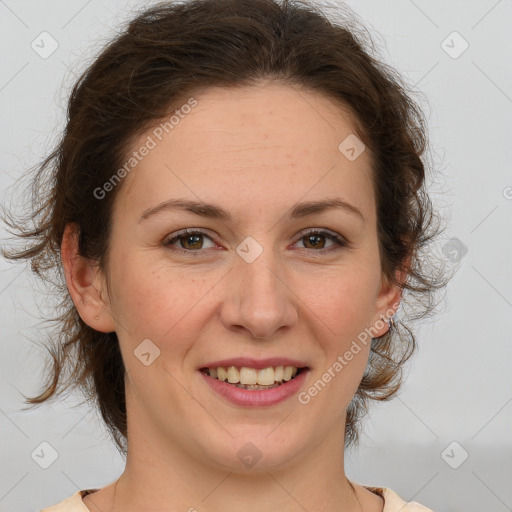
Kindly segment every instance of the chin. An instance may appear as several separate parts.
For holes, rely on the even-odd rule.
[[[226,434],[225,440],[220,442],[214,447],[208,446],[209,457],[215,465],[223,470],[243,474],[255,474],[277,468],[281,469],[293,463],[301,449],[300,442],[289,435],[277,434],[277,422],[271,426],[261,426],[259,433],[244,426],[244,432],[238,435],[231,429],[232,438]]]

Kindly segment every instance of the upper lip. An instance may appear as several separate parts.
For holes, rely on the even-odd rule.
[[[270,367],[285,366],[293,366],[299,368],[305,368],[309,366],[302,361],[281,357],[277,357],[262,359],[258,359],[242,357],[219,360],[206,363],[200,366],[199,369],[206,368],[213,368],[234,366],[237,367],[245,367],[258,369],[262,369]]]

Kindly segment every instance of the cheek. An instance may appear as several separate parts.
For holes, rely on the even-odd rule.
[[[317,328],[314,334],[323,354],[322,361],[316,372],[315,379],[302,397],[304,401],[315,401],[319,410],[327,411],[334,416],[342,414],[357,390],[367,364],[372,339],[364,334],[371,322],[372,306],[375,300],[373,283],[361,279],[361,274],[354,273],[349,277],[337,274],[325,280],[318,288],[314,298],[310,298],[308,306],[314,314],[308,313],[309,318],[306,322],[314,322]]]
[[[204,288],[208,284],[194,279],[186,280],[181,272],[155,271],[146,265],[146,271],[130,272],[130,266],[126,265],[117,277],[116,302],[116,310],[120,316],[118,335],[124,364],[130,374],[130,385],[141,401],[151,403],[158,397],[167,397],[168,393],[180,393],[180,387],[172,376],[177,372],[181,372],[184,360],[195,340],[199,338],[201,329],[200,302],[204,295]]]
[[[376,299],[376,281],[379,276],[372,276],[372,270],[354,267],[338,269],[334,272],[321,276],[307,287],[301,286],[300,295],[307,306],[317,317],[322,322],[334,343],[338,346],[357,336],[370,326]]]
[[[317,327],[314,335],[321,346],[324,357],[317,376],[318,380],[311,392],[323,396],[319,401],[319,406],[324,400],[329,401],[335,396],[335,400],[340,406],[332,411],[337,414],[344,409],[355,393],[366,368],[372,339],[366,333],[371,324],[376,295],[376,282],[379,276],[368,266],[356,268],[355,264],[350,268],[338,269],[329,275],[324,276],[316,281],[315,293],[309,295],[309,300],[305,301],[307,308],[303,309],[309,316],[305,323],[312,322]]]
[[[113,280],[116,284],[114,291],[114,312],[119,326],[126,332],[131,344],[136,345],[144,339],[150,338],[163,351],[170,345],[179,351],[179,344],[186,344],[188,339],[193,339],[194,331],[199,332],[201,327],[199,315],[208,290],[212,289],[220,277],[212,271],[204,280],[194,275],[187,275],[186,271],[165,266],[152,264],[148,259],[140,258],[139,262],[126,259],[122,267],[113,273]]]

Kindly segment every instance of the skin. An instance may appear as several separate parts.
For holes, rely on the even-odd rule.
[[[236,89],[210,88],[195,97],[199,104],[127,175],[114,205],[109,271],[110,297],[98,267],[77,255],[77,245],[69,225],[61,247],[68,288],[82,319],[97,331],[117,333],[127,373],[128,447],[126,468],[118,480],[83,499],[90,511],[197,510],[213,512],[255,511],[382,511],[383,498],[354,483],[355,495],[344,472],[344,430],[346,409],[362,378],[370,350],[369,342],[306,406],[294,396],[275,406],[250,408],[232,405],[210,389],[196,369],[208,361],[237,356],[267,357],[282,356],[304,360],[311,369],[303,389],[309,388],[347,350],[360,333],[397,309],[401,291],[384,278],[379,257],[374,192],[370,177],[371,157],[368,149],[351,162],[337,148],[349,134],[355,133],[348,111],[324,95],[272,82]],[[183,210],[162,212],[139,223],[139,217],[147,209],[173,197],[215,203],[231,213],[233,221],[205,218]],[[365,219],[338,208],[291,221],[286,214],[297,202],[339,197],[359,208]],[[351,244],[341,248],[322,234],[315,245],[300,232],[308,228],[326,229],[344,236]],[[253,263],[247,263],[235,250],[248,235],[254,238],[264,250]],[[132,352],[147,338],[160,349],[160,356],[146,367]],[[240,462],[236,453],[250,441],[263,456],[250,470]],[[199,228],[207,234],[198,240],[186,236],[167,247],[164,240],[183,228]],[[149,129],[132,148],[137,150],[151,133]],[[385,322],[374,336],[384,335],[388,328]]]

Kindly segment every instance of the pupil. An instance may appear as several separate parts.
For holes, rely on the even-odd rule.
[[[187,245],[190,240],[195,239],[197,244],[199,242],[197,242],[201,237],[201,235],[186,235],[188,236],[184,237],[186,241],[185,245]],[[195,247],[184,247],[187,248],[199,248],[194,246],[194,242],[192,242],[192,245]]]
[[[317,235],[310,235],[306,237],[307,241],[307,243],[312,243],[314,247],[316,247],[320,244],[314,242],[313,240],[317,239],[322,238],[324,237]],[[322,246],[323,248],[323,245]]]

